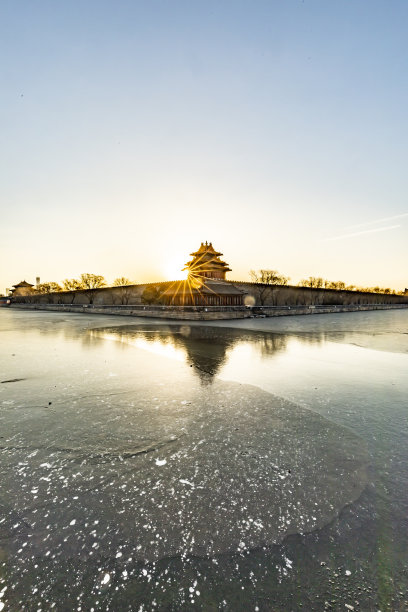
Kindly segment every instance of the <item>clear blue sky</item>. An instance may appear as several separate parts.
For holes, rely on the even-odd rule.
[[[1,99],[0,196],[1,200],[0,291],[24,279],[59,280],[88,272],[105,275],[109,281],[122,274],[138,281],[176,278],[178,269],[202,240],[212,241],[233,270],[230,279],[246,279],[251,268],[273,268],[291,277],[293,283],[310,274],[361,285],[408,286],[407,118],[408,98],[408,0],[372,0],[164,1],[2,1],[0,5],[0,91]]]

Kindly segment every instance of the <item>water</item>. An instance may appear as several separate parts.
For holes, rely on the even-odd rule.
[[[0,371],[0,600],[8,610],[338,610],[408,610],[408,407],[408,310],[179,325],[159,321],[98,316],[5,310],[0,311],[1,348]]]

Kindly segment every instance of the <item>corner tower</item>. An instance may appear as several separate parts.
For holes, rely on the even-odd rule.
[[[224,280],[227,272],[231,271],[227,264],[219,258],[224,254],[215,251],[211,243],[201,243],[200,247],[196,252],[189,254],[194,258],[188,262],[187,262],[183,270],[187,270],[189,274],[195,277],[200,277]]]

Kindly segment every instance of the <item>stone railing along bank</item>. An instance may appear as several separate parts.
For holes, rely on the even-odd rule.
[[[374,304],[322,306],[318,305],[286,307],[272,306],[255,307],[235,306],[228,307],[208,306],[189,306],[183,307],[173,306],[101,305],[74,305],[31,303],[13,303],[8,307],[25,310],[34,310],[96,314],[183,320],[207,320],[238,319],[254,317],[268,317],[298,315],[305,315],[376,310],[386,310],[408,308],[408,304]]]

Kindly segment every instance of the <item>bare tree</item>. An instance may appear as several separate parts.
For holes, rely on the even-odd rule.
[[[80,285],[80,289],[84,290],[85,295],[88,296],[89,304],[93,304],[96,290],[105,286],[106,286],[106,282],[104,276],[87,273],[82,273],[79,280]]]
[[[275,270],[262,269],[258,271],[251,270],[250,275],[253,280],[253,282],[266,284],[271,285],[287,285],[290,277],[286,277],[280,274]]]
[[[161,296],[162,294],[159,288],[155,286],[147,286],[144,290],[141,297],[143,303],[148,304],[156,304],[161,303]]]
[[[58,283],[54,282],[48,282],[44,283],[38,284],[35,290],[37,294],[43,294],[47,295],[47,302],[49,303],[53,303],[53,293],[61,292],[62,290],[61,286]]]
[[[81,289],[80,282],[79,280],[75,279],[65,279],[62,281],[63,289],[64,291],[71,292],[71,304],[73,304],[75,300],[77,290]]]
[[[340,290],[344,290],[346,288],[346,284],[342,281],[326,281],[325,286],[326,289]]]
[[[251,270],[250,275],[253,282],[256,283],[254,290],[258,299],[260,304],[263,306],[270,296],[272,302],[276,303],[277,295],[281,286],[285,286],[288,284],[289,278],[280,274],[275,270],[262,269],[257,271]]]
[[[79,289],[81,289],[80,282],[79,280],[75,279],[64,279],[62,282],[63,286],[63,290],[68,291],[75,291]]]
[[[328,282],[329,281],[325,281],[322,277],[315,277],[311,276],[306,279],[302,279],[298,284],[298,286],[304,287],[315,288],[323,288]]]
[[[122,305],[128,304],[131,294],[131,288],[133,284],[128,278],[124,277],[120,277],[115,279],[113,285],[118,288],[118,292]]]
[[[307,287],[311,289],[310,294],[310,304],[314,304],[321,303],[323,296],[323,292],[313,291],[315,289],[322,289],[328,286],[329,282],[321,277],[310,276],[306,279],[302,279],[298,284],[298,286],[303,287]]]
[[[119,277],[115,279],[113,283],[113,286],[125,286],[133,284],[127,277]]]
[[[45,282],[47,283],[42,283],[36,286],[36,292],[41,294],[45,294],[63,291],[61,287],[58,283],[54,282]]]

